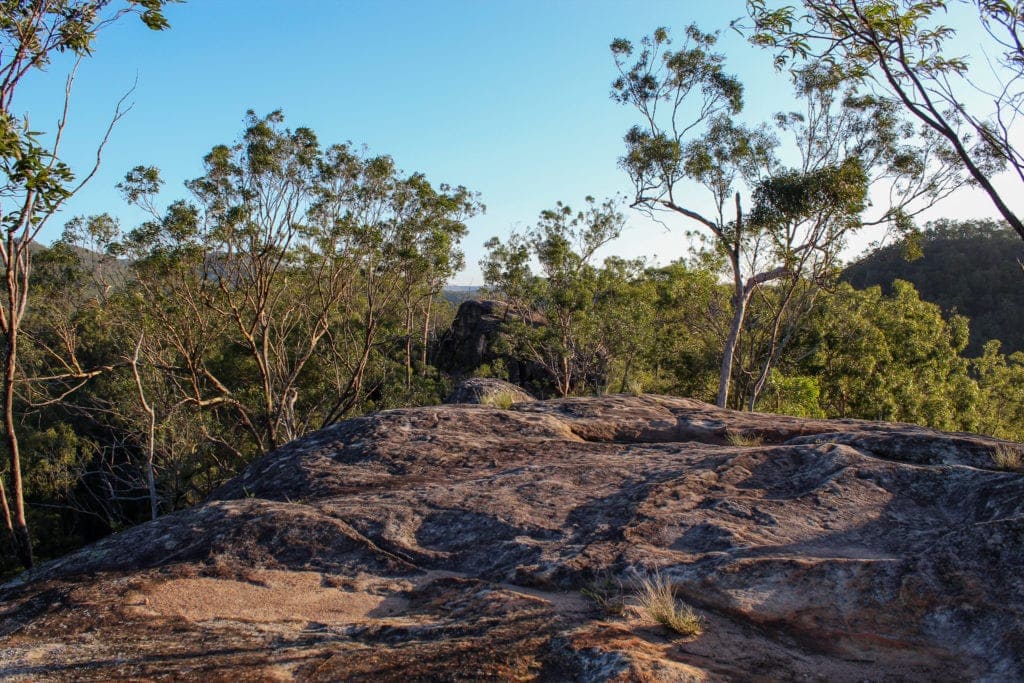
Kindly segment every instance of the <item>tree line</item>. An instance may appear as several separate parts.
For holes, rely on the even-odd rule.
[[[966,355],[970,320],[959,315],[946,316],[937,304],[922,300],[912,283],[895,279],[885,293],[879,285],[859,290],[840,280],[838,268],[828,278],[760,286],[750,296],[730,369],[727,407],[807,416],[911,422],[945,430],[981,432],[1011,439],[1024,439],[1019,417],[1024,413],[1024,353],[1002,354],[999,340],[989,341],[975,358]],[[548,397],[614,392],[673,394],[713,401],[720,395],[721,354],[734,332],[734,289],[722,279],[730,268],[723,257],[705,253],[664,266],[651,266],[644,259],[594,258],[595,247],[617,238],[624,219],[612,204],[589,201],[587,209],[578,213],[563,205],[542,214],[535,227],[505,242],[493,240],[484,267],[492,292],[507,304],[503,343],[508,356],[531,363],[546,380],[531,388]],[[502,377],[501,365],[481,370]]]

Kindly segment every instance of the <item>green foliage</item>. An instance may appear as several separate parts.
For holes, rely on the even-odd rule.
[[[979,431],[1001,438],[1024,441],[1024,352],[1017,351],[1007,355],[1002,354],[999,340],[986,342],[982,355],[972,361],[972,369],[979,387]]]
[[[807,172],[788,170],[776,174],[759,184],[754,193],[755,207],[750,219],[754,224],[772,226],[799,223],[807,217],[834,213],[846,220],[854,221],[865,210],[867,198],[868,179],[861,161],[856,158],[849,158],[835,166],[827,166]],[[850,227],[857,227],[853,221]]]
[[[785,376],[773,368],[769,378],[765,398],[760,408],[777,413],[802,417],[817,418],[826,416],[820,404],[821,390],[820,383],[817,377],[803,375]]]
[[[690,396],[705,400],[714,400],[718,377],[718,364],[727,321],[722,316],[729,308],[728,291],[719,284],[716,265],[703,263],[689,264],[679,261],[662,268],[648,269],[644,275],[651,298],[651,306],[654,312],[642,366],[650,374],[644,388],[649,392]]]
[[[31,432],[24,445],[27,453],[32,455],[25,462],[25,481],[28,488],[41,497],[66,500],[80,478],[82,465],[80,452],[86,445],[67,423],[59,423],[56,425]]]
[[[500,358],[495,360],[492,364],[482,364],[475,369],[472,376],[475,377],[499,379],[505,381],[509,381],[508,372],[504,360]],[[511,346],[507,350],[511,350]]]
[[[989,340],[1000,339],[1007,354],[1024,349],[1024,303],[1019,295],[1022,277],[1019,261],[1024,260],[1024,247],[1019,238],[1005,223],[985,220],[957,221],[940,220],[927,225],[925,230],[917,235],[909,246],[904,242],[877,249],[844,268],[842,278],[858,288],[880,285],[886,293],[892,292],[894,279],[913,283],[923,298],[938,305],[946,314],[954,312],[969,318],[971,322],[971,337],[966,353],[977,357]],[[906,252],[913,249],[918,252],[919,258],[908,261]]]
[[[495,238],[487,242],[488,254],[482,264],[486,285],[505,299],[513,316],[505,328],[510,351],[542,368],[558,396],[604,390],[611,378],[613,357],[626,363],[620,371],[625,376],[637,348],[633,334],[648,327],[642,322],[652,313],[644,298],[634,296],[643,263],[610,257],[601,268],[593,264],[596,251],[619,235],[624,219],[611,200],[599,205],[588,196],[586,210],[577,212],[560,203],[553,210],[543,211],[537,224],[527,234],[513,234],[505,243]],[[534,275],[532,262],[535,258],[540,270]]]
[[[976,429],[975,408],[978,398],[977,386],[968,373],[969,362],[960,355],[966,345],[968,333],[967,320],[957,316],[945,321],[937,306],[921,300],[911,284],[897,280],[892,296],[885,296],[878,287],[857,291],[845,283],[829,296],[803,343],[810,344],[816,351],[798,366],[802,374],[816,377],[820,390],[818,402],[826,415],[918,423],[942,429],[969,430]]]

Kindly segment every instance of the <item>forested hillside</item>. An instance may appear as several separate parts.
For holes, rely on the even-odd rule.
[[[1005,223],[987,220],[965,221],[940,220],[930,224],[917,238],[880,248],[850,264],[843,270],[842,279],[859,289],[880,285],[886,293],[892,293],[894,280],[911,281],[923,299],[936,304],[947,314],[957,313],[970,319],[971,334],[966,353],[971,356],[981,355],[984,344],[991,340],[1000,340],[1004,351],[1008,353],[1024,349],[1024,268],[1024,243]]]

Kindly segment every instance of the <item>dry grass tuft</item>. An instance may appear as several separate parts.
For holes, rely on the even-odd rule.
[[[482,396],[480,400],[480,404],[506,410],[510,409],[513,404],[517,402],[518,396],[514,393],[510,391],[500,391],[489,393]]]
[[[1000,444],[996,446],[992,453],[992,459],[994,466],[998,469],[1006,471],[1021,471],[1024,467],[1024,462],[1020,450],[1009,446]]]
[[[625,612],[625,603],[622,582],[610,574],[602,574],[580,590],[581,594],[594,602],[604,613],[616,616],[622,616]]]
[[[739,432],[728,432],[726,435],[726,440],[731,446],[747,447],[763,445],[764,441],[763,436],[755,434],[746,434]]]
[[[700,636],[704,631],[704,620],[689,606],[677,600],[673,584],[665,577],[659,574],[642,580],[636,596],[640,608],[660,624],[684,636]]]

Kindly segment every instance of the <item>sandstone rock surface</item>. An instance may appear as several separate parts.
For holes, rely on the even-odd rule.
[[[298,440],[259,460],[205,503],[108,538],[0,587],[0,678],[15,680],[606,680],[1021,680],[1024,672],[1024,474],[997,470],[992,454],[1021,447],[971,435],[942,433],[907,425],[802,419],[726,411],[684,398],[612,396],[516,404],[511,410],[465,405],[390,411],[353,419]],[[670,578],[706,621],[700,637],[675,636],[629,605],[630,582],[655,572]],[[626,610],[611,614],[586,597],[609,587],[626,594]]]

